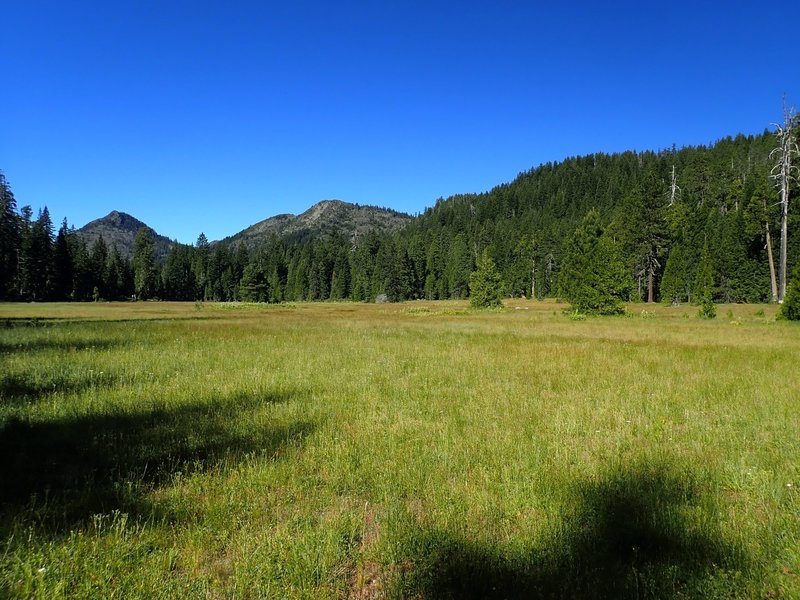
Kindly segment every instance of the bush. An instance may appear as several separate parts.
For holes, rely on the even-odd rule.
[[[710,297],[707,297],[703,299],[698,312],[698,316],[702,318],[714,319],[716,316],[716,307]]]

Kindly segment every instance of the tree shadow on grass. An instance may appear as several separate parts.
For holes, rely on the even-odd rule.
[[[51,350],[57,350],[61,352],[74,352],[88,350],[104,350],[123,346],[129,344],[128,340],[122,338],[114,339],[99,336],[89,337],[84,336],[80,339],[52,339],[43,337],[28,339],[14,343],[0,340],[0,354],[29,353]]]
[[[155,487],[168,483],[176,473],[203,472],[240,460],[249,454],[277,456],[288,447],[298,444],[315,428],[311,421],[303,421],[271,426],[263,424],[263,414],[252,420],[247,417],[266,405],[290,400],[297,394],[264,394],[215,398],[187,405],[160,408],[148,411],[95,414],[49,422],[29,422],[13,419],[0,429],[0,503],[11,513],[32,510],[39,521],[54,532],[80,522],[94,514],[120,510],[133,513],[145,506],[144,495]]]
[[[746,571],[748,561],[744,551],[723,539],[715,517],[716,510],[713,498],[700,492],[702,486],[685,472],[679,474],[667,464],[641,464],[629,470],[613,472],[600,481],[591,481],[576,490],[577,506],[560,528],[542,542],[530,545],[527,551],[510,555],[499,545],[467,540],[443,531],[426,531],[414,544],[418,555],[407,562],[415,566],[403,574],[400,586],[405,594],[433,598],[473,599],[484,598],[616,598],[729,597],[736,592],[735,575]]]
[[[55,393],[79,393],[91,389],[108,389],[118,385],[118,377],[102,372],[90,372],[86,374],[75,375],[67,374],[48,373],[45,378],[37,379],[17,373],[6,374],[0,378],[0,406],[17,406],[36,401]]]

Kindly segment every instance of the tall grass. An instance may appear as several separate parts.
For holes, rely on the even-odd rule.
[[[557,304],[520,301],[500,312],[475,313],[460,303],[409,303],[404,305],[304,304],[281,306],[192,304],[0,305],[0,503],[0,595],[11,597],[451,598],[518,597],[800,597],[800,422],[798,418],[800,329],[752,306],[723,307],[716,322],[698,320],[691,309],[630,307],[630,317],[571,321]]]

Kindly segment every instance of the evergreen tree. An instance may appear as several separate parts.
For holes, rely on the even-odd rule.
[[[18,267],[18,253],[20,246],[20,222],[16,210],[16,200],[4,175],[0,170],[0,300],[8,299],[16,296],[17,289],[16,282]]]
[[[107,276],[108,248],[102,235],[100,235],[97,239],[92,247],[90,258],[91,277],[93,282],[93,288],[96,288],[100,299],[109,299],[107,284]]]
[[[559,277],[559,294],[570,303],[573,309],[581,313],[604,314],[618,314],[624,312],[623,299],[628,292],[629,286],[625,267],[612,240],[604,234],[597,211],[592,209],[586,216],[570,240]]]
[[[207,237],[201,232],[198,237],[195,244],[195,250],[193,254],[193,275],[197,288],[196,298],[207,300],[211,299],[212,293],[212,286],[209,271],[209,266],[211,254],[211,249]]]
[[[659,181],[655,173],[651,170],[644,174],[642,183],[634,186],[620,207],[618,217],[621,224],[623,252],[630,260],[629,268],[638,281],[645,282],[646,290],[644,298],[649,302],[655,302],[657,280],[661,273],[661,261],[667,245],[667,224],[664,212],[666,207],[666,188],[662,181]]]
[[[678,304],[689,300],[691,287],[689,281],[684,247],[679,244],[673,247],[669,254],[661,284],[661,301],[673,304]]]
[[[239,286],[240,300],[247,302],[265,302],[267,299],[267,277],[261,261],[257,259],[246,266]]]
[[[500,275],[491,256],[487,247],[483,252],[477,263],[475,271],[471,273],[469,278],[470,304],[473,308],[490,308],[502,306],[503,287]]]
[[[72,297],[73,301],[85,301],[90,299],[95,285],[92,275],[91,260],[84,240],[78,236],[74,235],[69,237],[70,253],[73,259],[73,274]]]
[[[36,301],[48,300],[52,287],[53,261],[53,248],[54,244],[53,227],[47,207],[42,210],[35,221],[30,221],[30,207],[24,207],[25,230],[22,242],[20,262],[21,272],[21,295],[25,298]]]
[[[784,300],[781,306],[780,317],[789,320],[796,321],[800,321],[800,262],[798,260],[792,274],[792,278],[789,282]]]
[[[340,300],[349,297],[350,291],[350,285],[351,265],[348,259],[348,253],[346,247],[338,247],[333,262],[333,268],[331,276],[331,299],[336,300]]]
[[[441,281],[442,272],[441,259],[441,252],[438,234],[434,235],[429,243],[426,258],[424,289],[424,297],[430,300],[438,299],[440,290],[439,281]]]
[[[125,262],[119,250],[115,245],[109,253],[105,273],[106,277],[105,282],[105,287],[108,300],[116,300],[126,296]]]
[[[465,233],[458,233],[454,238],[450,245],[447,263],[445,269],[445,274],[451,298],[457,299],[466,298],[469,293],[469,283],[471,274],[473,270],[472,256],[467,244]]]
[[[154,249],[154,244],[149,231],[145,226],[139,229],[134,241],[133,258],[134,288],[137,299],[144,300],[154,298],[158,292],[158,274],[155,260]]]
[[[70,233],[66,219],[65,217],[56,237],[54,252],[54,272],[53,295],[53,299],[62,301],[71,299],[74,287],[74,278],[75,274],[74,261],[71,251],[69,239]]]
[[[694,295],[700,305],[699,316],[706,318],[712,319],[716,317],[716,308],[714,302],[714,272],[707,242],[704,246],[699,263],[695,285]]]
[[[198,291],[195,278],[193,248],[179,244],[175,244],[171,248],[166,258],[162,272],[162,286],[164,299],[183,301],[194,300],[198,298]]]

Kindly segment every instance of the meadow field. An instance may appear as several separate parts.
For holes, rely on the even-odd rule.
[[[721,305],[713,322],[696,318],[696,307],[630,306],[627,317],[571,319],[557,303],[520,300],[494,312],[473,312],[463,303],[245,305],[174,303],[0,304],[0,597],[13,598],[529,598],[800,598],[800,326],[775,320],[776,307]]]

